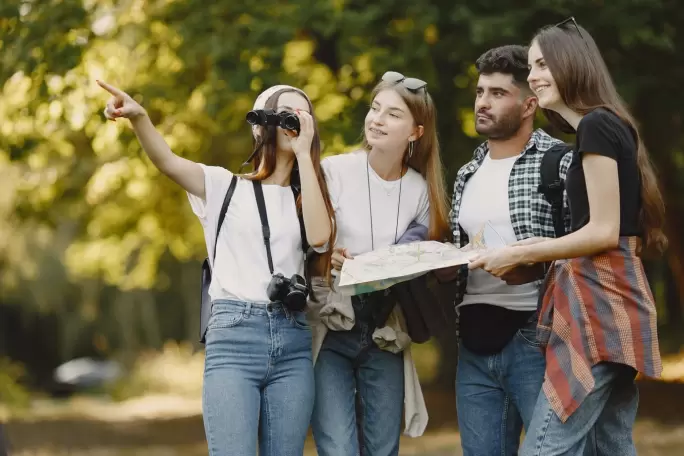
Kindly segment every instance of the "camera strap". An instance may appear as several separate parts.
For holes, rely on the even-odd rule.
[[[274,274],[274,269],[271,251],[270,240],[270,231],[261,181],[252,180],[253,186],[262,227],[262,233],[267,255],[268,262],[270,273]],[[305,229],[302,214],[298,214],[298,218],[300,226],[300,233],[302,241],[302,249],[304,253],[305,261],[305,272],[306,270],[306,252],[308,249],[308,245],[306,241]],[[295,186],[291,186],[296,203],[299,192]]]

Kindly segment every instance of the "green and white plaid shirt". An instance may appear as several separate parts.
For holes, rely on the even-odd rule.
[[[510,174],[508,192],[510,217],[517,241],[532,237],[555,237],[551,207],[538,190],[541,179],[540,169],[542,158],[545,152],[561,141],[549,135],[541,129],[537,129],[532,134],[522,153],[513,166]],[[475,151],[472,160],[466,164],[458,171],[454,185],[450,215],[450,224],[454,244],[459,247],[465,246],[468,242],[467,236],[458,223],[461,201],[466,182],[480,167],[489,150],[488,142],[484,142]],[[462,267],[457,279],[458,285],[454,305],[460,304],[466,289],[468,267]],[[573,155],[569,151],[562,159],[559,170],[560,179],[564,180]],[[570,218],[567,201],[567,195],[564,195],[565,217],[566,230],[570,230]]]

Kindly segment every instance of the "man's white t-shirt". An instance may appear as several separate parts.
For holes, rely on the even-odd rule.
[[[367,162],[367,152],[362,150],[328,157],[322,160],[321,166],[325,174],[329,194],[336,218],[337,235],[335,246],[347,248],[350,254],[354,256],[371,251],[373,244],[375,249],[393,244],[400,238],[413,220],[429,228],[429,201],[426,180],[417,172],[410,167],[401,179],[387,181],[381,178]],[[372,207],[372,235],[371,232],[371,205]]]
[[[463,192],[459,220],[460,225],[471,239],[489,222],[507,245],[517,241],[510,217],[509,200],[508,194],[510,173],[515,162],[519,156],[494,160],[487,154],[482,164],[471,178],[467,181]],[[476,269],[468,272],[466,291],[461,305],[476,304],[485,304],[496,305],[513,310],[527,311],[535,310],[537,306],[538,288],[535,283],[512,286],[482,269]]]
[[[264,304],[270,302],[267,295],[267,288],[272,276],[269,269],[262,229],[252,182],[245,179],[239,178],[222,226],[218,241],[215,262],[212,266],[212,281],[208,292],[212,300],[225,299]],[[304,276],[304,260],[299,220],[297,216],[295,199],[291,188],[275,185],[262,185],[270,231],[270,240],[274,271],[289,278],[295,273]],[[212,262],[217,223],[222,205],[233,174],[225,168],[200,164],[205,175],[205,200],[188,193],[188,197],[193,211],[202,223],[209,258]]]

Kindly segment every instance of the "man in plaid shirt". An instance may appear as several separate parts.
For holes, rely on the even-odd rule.
[[[527,428],[544,379],[545,360],[536,340],[537,304],[544,265],[520,267],[502,280],[481,269],[468,271],[467,267],[448,268],[435,273],[441,281],[456,280],[458,292],[455,300],[459,317],[459,355],[456,385],[458,417],[464,456],[490,456],[517,453],[522,428]],[[527,48],[514,45],[492,49],[481,56],[476,64],[479,74],[475,104],[476,130],[488,140],[476,149],[472,160],[459,170],[454,186],[451,214],[451,226],[455,245],[463,248],[473,236],[484,233],[485,241],[491,245],[510,244],[531,237],[555,237],[551,207],[539,191],[541,158],[548,149],[561,142],[533,126],[538,101],[527,83]],[[562,158],[559,174],[563,181],[571,159],[570,150]],[[569,230],[569,214],[565,221]]]

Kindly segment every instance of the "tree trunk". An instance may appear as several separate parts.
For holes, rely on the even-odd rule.
[[[8,445],[6,439],[4,435],[4,427],[1,422],[0,425],[0,456],[8,456]]]
[[[677,291],[671,290],[667,293],[668,308],[677,304],[680,309],[673,314],[678,316],[681,323],[684,303],[684,245],[681,241],[681,234],[684,230],[684,218],[682,214],[683,206],[681,200],[681,174],[675,159],[675,154],[680,153],[682,119],[679,113],[680,106],[670,106],[669,100],[653,97],[652,91],[646,90],[634,105],[634,112],[641,113],[658,112],[662,115],[649,118],[642,119],[640,131],[641,135],[656,169],[666,208],[666,219],[664,229],[669,241],[669,247],[665,257],[671,273],[670,283]]]
[[[666,273],[664,277],[665,287],[665,296],[666,300],[665,305],[667,313],[667,326],[672,329],[680,328],[684,320],[684,315],[680,290],[680,282],[682,275],[681,266],[681,262],[671,259],[676,255],[670,254],[666,266]],[[680,268],[678,272],[672,266]]]
[[[435,338],[439,352],[439,366],[438,371],[433,381],[430,386],[434,389],[440,391],[449,391],[454,390],[458,357],[458,342],[455,333],[451,335],[443,335]]]

